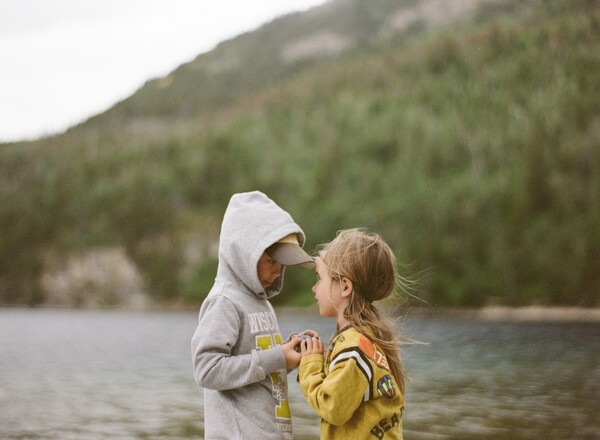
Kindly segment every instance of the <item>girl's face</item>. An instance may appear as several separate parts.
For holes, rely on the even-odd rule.
[[[334,317],[339,318],[343,316],[343,312],[349,299],[342,296],[341,284],[338,280],[333,280],[329,274],[326,266],[320,257],[315,259],[316,266],[315,271],[317,280],[312,289],[319,308],[320,315],[324,317]]]
[[[267,254],[263,253],[257,265],[257,270],[259,279],[262,287],[266,289],[274,283],[276,279],[280,277],[282,272],[283,266],[279,263],[274,260]]]

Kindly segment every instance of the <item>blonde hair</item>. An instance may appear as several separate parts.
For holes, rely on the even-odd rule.
[[[378,234],[359,229],[347,229],[339,232],[334,240],[321,246],[319,255],[333,280],[341,281],[344,277],[352,281],[353,289],[348,304],[343,312],[345,317],[355,329],[368,338],[382,349],[387,359],[391,371],[402,393],[405,389],[406,375],[400,356],[400,344],[391,323],[381,315],[372,302],[389,297],[403,284],[396,270],[396,259],[391,249]]]

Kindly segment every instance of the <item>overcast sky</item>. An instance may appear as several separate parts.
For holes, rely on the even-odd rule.
[[[323,4],[324,0],[17,0],[0,0],[0,142],[34,138],[59,132],[111,107],[116,102],[132,94],[149,79],[163,76],[182,64],[215,47],[219,42],[253,29],[281,15]]]

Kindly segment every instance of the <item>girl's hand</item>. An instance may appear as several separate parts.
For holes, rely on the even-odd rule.
[[[298,335],[307,335],[311,337],[313,337],[320,338],[319,334],[315,331],[313,330],[307,329],[303,331]]]
[[[291,333],[284,343],[285,344],[293,340],[297,341],[294,348],[297,353],[301,353],[300,341],[309,338],[315,337],[320,339],[319,334],[315,331],[308,329],[299,333],[297,332]]]
[[[323,354],[323,343],[319,336],[304,339],[300,344],[302,357],[312,354]]]

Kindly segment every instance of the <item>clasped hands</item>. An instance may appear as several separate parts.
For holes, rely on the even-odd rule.
[[[323,354],[323,343],[318,333],[312,330],[307,329],[299,333],[292,333],[283,345],[283,348],[286,360],[286,368],[289,370],[296,368],[300,362],[301,358],[310,354]]]

